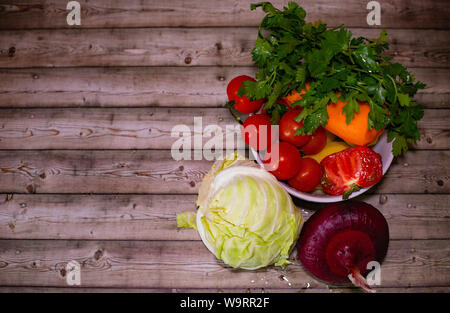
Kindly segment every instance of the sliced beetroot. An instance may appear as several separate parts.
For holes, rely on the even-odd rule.
[[[389,235],[388,225],[382,214],[375,208],[367,203],[355,201],[347,201],[329,205],[321,209],[311,216],[303,227],[298,244],[298,256],[304,267],[308,271],[319,279],[334,284],[343,284],[351,282],[347,275],[351,274],[356,280],[355,284],[364,288],[368,287],[365,283],[363,275],[367,273],[366,267],[368,262],[373,261],[381,262],[384,258],[388,249]]]

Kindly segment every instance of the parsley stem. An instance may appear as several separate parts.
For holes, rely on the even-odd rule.
[[[372,73],[371,72],[370,76],[380,82],[384,81],[383,80],[380,76]]]
[[[330,30],[334,31],[334,30],[342,28],[346,25],[343,24],[341,24],[333,28],[329,29]]]
[[[355,64],[355,62],[353,58],[351,52],[349,55],[350,61],[351,59],[352,64]]]
[[[360,92],[365,95],[366,95],[366,94],[364,90],[365,89],[359,88],[354,86],[346,85],[346,88],[352,89]]]
[[[398,92],[397,88],[396,83],[392,76],[388,74],[385,75],[388,77],[389,77],[393,84],[395,92],[395,95],[393,103],[395,103],[397,100],[398,96]]]
[[[274,70],[269,78],[270,80],[270,84],[268,85],[272,86],[275,80],[277,75],[276,74],[276,70]]]

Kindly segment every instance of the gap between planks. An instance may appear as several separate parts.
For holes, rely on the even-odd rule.
[[[0,107],[20,108],[45,107],[59,108],[68,107],[110,107],[202,107],[223,107],[227,100],[226,89],[228,82],[234,77],[241,75],[255,76],[256,67],[222,67],[212,66],[210,67],[131,67],[95,68],[90,67],[70,68],[0,69],[0,80],[2,84],[0,88]],[[426,83],[430,87],[419,91],[415,98],[417,102],[422,104],[427,108],[450,108],[450,69],[442,68],[409,68],[417,79]]]
[[[0,28],[18,29],[53,28],[137,27],[193,27],[224,26],[228,27],[257,26],[260,22],[264,14],[260,8],[254,11],[250,10],[250,5],[255,0],[242,0],[237,2],[229,0],[213,0],[209,1],[195,0],[188,1],[176,0],[163,2],[156,0],[141,1],[137,0],[121,1],[93,0],[82,4],[82,26],[69,26],[66,22],[67,11],[64,2],[41,0],[36,0],[31,4],[25,0],[14,1],[14,5],[0,5],[3,13],[0,22]],[[383,10],[382,25],[371,27],[420,28],[450,28],[448,17],[450,12],[446,1],[441,0],[433,1],[410,0],[406,2],[383,1],[381,5]],[[301,3],[307,13],[307,21],[314,21],[320,19],[335,27],[338,21],[348,26],[367,27],[366,17],[369,12],[365,4],[358,0],[347,0],[343,6],[326,0],[306,1]],[[273,0],[274,7],[281,8],[289,3],[285,0]]]
[[[34,193],[129,193],[157,194],[197,193],[199,184],[212,165],[212,161],[205,161],[185,160],[176,162],[172,159],[170,150],[116,150],[112,153],[107,150],[80,150],[76,151],[68,150],[48,150],[42,151],[24,150],[4,151],[0,150],[0,192],[5,193],[25,192]],[[370,190],[375,193],[449,193],[450,189],[449,179],[450,175],[447,165],[450,151],[443,150],[427,151],[413,150],[395,160],[382,181]]]
[[[4,150],[19,149],[117,149],[171,149],[174,143],[181,140],[179,132],[173,134],[173,130],[176,125],[184,125],[190,128],[190,134],[183,137],[193,142],[196,136],[202,136],[202,146],[212,140],[212,135],[206,136],[201,134],[209,125],[216,125],[220,127],[223,147],[229,147],[225,143],[225,138],[233,138],[233,148],[246,149],[243,141],[237,142],[236,138],[241,138],[236,132],[240,133],[240,126],[234,119],[226,108],[130,108],[126,109],[112,108],[87,108],[33,109],[0,109],[0,149]],[[424,119],[418,122],[421,140],[414,147],[418,149],[450,149],[450,133],[447,122],[450,117],[450,110],[425,109]],[[194,128],[194,117],[201,117],[201,128]]]
[[[7,239],[65,239],[100,240],[200,240],[197,231],[190,229],[178,229],[176,223],[176,214],[185,211],[196,212],[196,195],[68,195],[31,194],[26,195],[12,194],[0,194],[0,238]],[[450,195],[429,195],[411,194],[407,195],[391,194],[366,194],[357,198],[378,208],[386,218],[390,227],[392,239],[449,239],[450,223],[447,205],[450,201]],[[302,214],[307,220],[318,209],[324,205],[294,199],[296,206],[301,209]]]
[[[54,30],[0,31],[0,67],[11,68],[84,66],[196,66],[230,65],[239,66],[253,65],[251,53],[257,34],[257,28],[201,28],[179,29],[175,28],[123,29],[64,29]],[[394,56],[394,61],[413,67],[450,67],[450,53],[446,48],[450,43],[450,30],[420,30],[388,29],[390,49],[386,54]],[[378,38],[380,29],[371,29],[353,28],[354,36],[362,36],[370,38]]]
[[[255,271],[248,271],[225,268],[209,251],[201,241],[90,241],[68,240],[0,240],[0,251],[2,267],[0,269],[0,285],[53,286],[65,286],[65,265],[71,260],[75,260],[81,264],[83,287],[117,287],[126,285],[130,287],[181,288],[191,288],[196,285],[205,288],[264,288],[268,286],[275,288],[302,288],[307,285],[313,288],[320,286],[325,289],[325,284],[312,279],[295,259],[295,250],[291,256],[294,263],[282,270],[271,267]],[[448,271],[450,267],[448,241],[436,240],[392,240],[382,267],[382,287],[403,287],[416,285],[425,286],[448,286]],[[290,287],[282,277],[286,277],[291,284]]]

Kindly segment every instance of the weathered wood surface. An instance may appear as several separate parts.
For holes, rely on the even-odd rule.
[[[203,142],[211,140],[211,136],[206,137],[202,133],[208,125],[218,125],[222,131],[224,140],[228,135],[240,136],[240,126],[233,118],[227,109],[181,108],[95,109],[38,109],[0,110],[0,149],[59,149],[88,149],[93,147],[97,149],[171,149],[172,144],[182,137],[193,142],[194,137],[200,136]],[[190,128],[190,133],[176,133],[172,135],[172,129],[178,125],[185,125]],[[201,126],[194,129],[194,117],[201,118]],[[245,144],[241,141],[241,149],[245,149]],[[225,129],[228,124],[230,130]],[[236,146],[238,140],[234,140]]]
[[[241,271],[224,268],[206,248],[193,229],[176,229],[176,212],[195,210],[195,198],[202,178],[213,163],[208,161],[173,161],[169,149],[175,139],[170,137],[172,126],[185,123],[192,128],[193,116],[203,116],[203,124],[235,124],[223,107],[228,80],[240,74],[254,75],[250,52],[253,46],[262,12],[249,10],[250,0],[173,1],[137,0],[81,0],[82,25],[73,27],[66,24],[66,0],[3,0],[0,4],[0,163],[0,292],[74,292],[359,292],[355,288],[329,287],[306,274],[297,262],[284,270]],[[340,2],[318,0],[302,2],[310,20],[321,19],[333,26],[343,23],[357,35],[377,37],[381,28],[387,28],[394,60],[407,65],[415,76],[430,87],[416,95],[416,101],[425,106],[425,118],[420,122],[421,140],[407,155],[397,159],[379,184],[358,198],[379,208],[389,222],[391,239],[388,255],[382,267],[382,286],[377,292],[449,292],[450,273],[449,168],[450,146],[448,125],[450,102],[450,7],[447,0],[421,1],[382,0],[382,26],[369,28],[366,23],[367,3],[355,0]],[[67,288],[65,266],[71,259],[82,263],[82,288]],[[294,200],[307,218],[321,205]],[[278,7],[288,1],[275,0]]]
[[[169,28],[138,28],[136,29],[89,29],[0,31],[0,67],[15,68],[21,67],[98,66],[208,66],[222,65],[247,66],[252,65],[251,53],[257,34],[257,28],[191,28],[187,29]],[[450,67],[450,30],[418,30],[388,29],[390,48],[388,54],[394,56],[394,61],[413,67]],[[375,38],[379,36],[380,30],[356,28],[352,30],[354,35]]]
[[[178,229],[176,223],[176,213],[196,210],[195,201],[197,195],[84,195],[0,194],[0,238],[9,239],[78,239],[101,240],[200,240],[198,233],[192,229]],[[448,207],[450,196],[437,194],[425,196],[418,194],[369,194],[357,198],[378,207],[388,221],[391,239],[450,239],[450,220]],[[307,220],[318,207],[309,203],[297,203],[303,215]]]
[[[0,109],[0,149],[171,149],[173,143],[180,139],[180,135],[191,141],[194,148],[194,137],[203,136],[203,144],[213,139],[207,127],[213,125],[219,126],[221,132],[219,137],[225,148],[225,138],[235,135],[234,146],[240,149],[244,149],[245,145],[242,140],[237,140],[240,136],[240,126],[233,118],[226,108],[141,108],[115,109],[71,109]],[[448,126],[450,115],[450,110],[446,109],[440,110],[425,110],[424,118],[419,123],[421,139],[416,145],[416,149],[450,149],[450,130]],[[171,131],[178,125],[185,125],[191,129],[189,133],[178,134]],[[201,122],[200,127],[194,127],[194,116]]]
[[[113,68],[64,68],[0,69],[0,107],[146,107],[150,106],[157,107],[222,107],[227,100],[226,91],[227,83],[234,77],[240,75],[254,75],[256,69],[252,67],[117,67]],[[417,79],[426,83],[428,88],[419,92],[416,96],[416,100],[428,108],[450,108],[450,69],[436,68],[410,68]]]
[[[194,27],[203,26],[207,27],[214,26],[257,26],[263,16],[261,9],[250,11],[250,4],[258,1],[250,0],[237,1],[225,0],[211,0],[207,1],[195,0],[186,1],[178,0],[165,1],[151,0],[144,1],[134,0],[123,1],[117,0],[112,1],[102,0],[80,0],[81,8],[81,25],[76,27],[84,28],[131,27],[152,27],[159,26],[178,27],[183,26]],[[66,16],[68,12],[66,9],[67,1],[61,0],[36,0],[32,2],[24,0],[4,0],[0,5],[0,29],[31,28],[67,28]],[[444,0],[430,1],[412,0],[408,1],[380,0],[382,11],[381,27],[404,28],[450,28],[448,17],[450,13],[448,3]],[[307,18],[310,22],[320,18],[332,26],[338,26],[343,20],[347,26],[367,27],[366,16],[369,12],[366,8],[367,2],[356,0],[347,0],[344,5],[324,0],[300,1],[307,12]],[[275,0],[271,2],[278,8],[287,5],[288,0]]]
[[[271,268],[255,271],[235,270],[223,267],[200,241],[129,241],[27,240],[0,240],[0,285],[15,286],[66,286],[65,269],[66,263],[74,259],[81,264],[81,281],[83,287],[117,287],[126,286],[132,288],[148,287],[169,288],[191,288],[196,285],[205,288],[307,288],[326,287],[323,283],[315,281],[297,264],[290,265],[284,270]],[[450,266],[450,245],[448,240],[391,240],[388,253],[382,267],[382,287],[412,286],[420,283],[420,287],[431,286],[448,286]]]
[[[104,193],[189,194],[196,193],[203,176],[210,168],[213,162],[207,161],[184,160],[176,162],[172,159],[171,150],[28,150],[1,150],[0,155],[0,192],[5,193]],[[427,151],[410,151],[405,155],[395,160],[381,182],[371,190],[371,192],[386,193],[450,193],[450,169],[448,165],[450,154],[449,150]]]

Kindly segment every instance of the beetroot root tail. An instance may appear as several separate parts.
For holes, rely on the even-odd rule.
[[[372,289],[368,284],[366,280],[361,274],[359,270],[360,269],[354,269],[351,274],[348,275],[349,278],[354,285],[361,288],[362,289],[366,292],[369,293],[376,293],[376,290]]]

